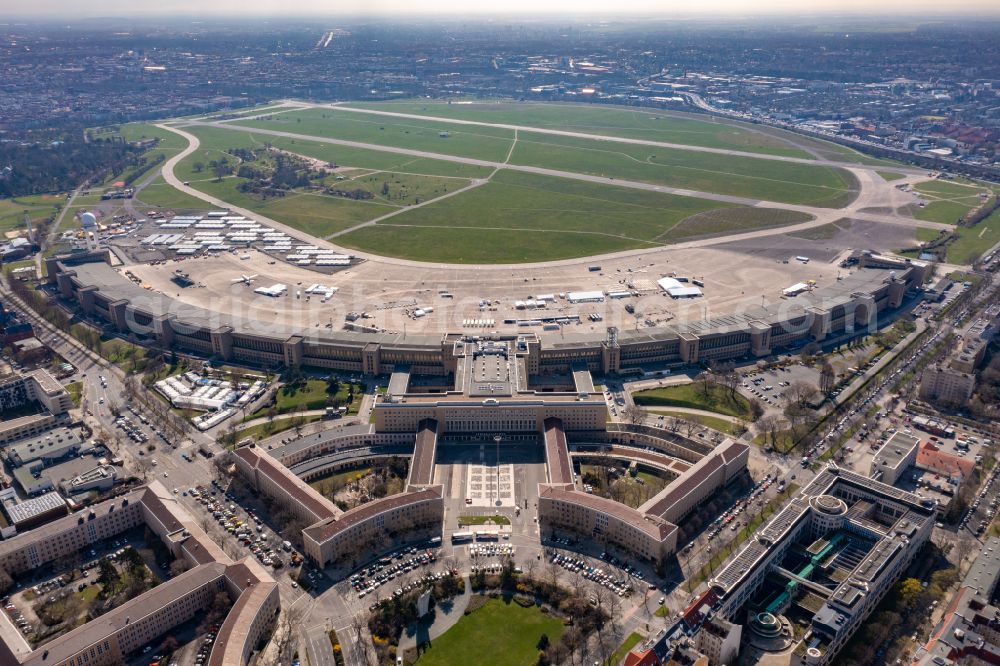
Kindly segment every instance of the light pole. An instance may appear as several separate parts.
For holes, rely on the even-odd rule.
[[[496,446],[496,497],[495,506],[500,506],[499,490],[500,478],[499,455],[499,446],[503,436],[499,434],[495,434],[494,439]]]

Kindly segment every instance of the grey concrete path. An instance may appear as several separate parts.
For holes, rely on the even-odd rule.
[[[410,649],[434,640],[449,630],[462,618],[472,596],[470,580],[467,576],[463,579],[465,583],[465,590],[463,594],[455,597],[447,602],[437,606],[434,621],[429,625],[417,628],[409,627],[401,635],[398,648],[400,652]]]

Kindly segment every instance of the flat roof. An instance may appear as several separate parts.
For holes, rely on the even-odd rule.
[[[884,466],[894,469],[905,459],[913,453],[919,443],[919,438],[911,436],[901,432],[897,432],[892,435],[877,453],[872,462],[872,472],[876,471],[878,467]]]
[[[974,588],[985,597],[991,598],[1000,578],[1000,537],[990,537],[982,546],[981,553],[972,564],[963,582],[963,586]]]
[[[81,430],[71,428],[59,428],[47,431],[31,437],[20,440],[10,446],[8,450],[10,454],[17,457],[23,464],[78,446],[82,447],[84,443]]]
[[[53,491],[44,494],[36,498],[24,501],[15,505],[6,507],[7,513],[12,523],[21,523],[32,519],[45,513],[59,509],[67,509],[66,501],[58,493]]]

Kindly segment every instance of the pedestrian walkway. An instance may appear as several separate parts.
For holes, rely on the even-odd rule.
[[[427,625],[421,624],[414,626],[407,627],[400,637],[398,649],[400,653],[404,653],[407,649],[415,648],[439,637],[453,627],[464,614],[472,595],[471,588],[471,583],[468,577],[464,577],[465,589],[464,593],[446,601],[438,602],[435,608],[436,613],[433,622]]]

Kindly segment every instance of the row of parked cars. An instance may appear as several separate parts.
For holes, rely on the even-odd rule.
[[[552,562],[572,572],[578,572],[585,578],[595,582],[605,587],[621,597],[631,594],[632,588],[627,576],[620,578],[600,568],[590,565],[584,559],[557,553],[552,556]],[[641,572],[636,571],[633,575],[642,578]]]
[[[7,599],[4,608],[7,613],[10,617],[12,622],[14,622],[21,632],[26,635],[32,631],[32,626],[24,617],[22,613]]]
[[[770,473],[760,481],[756,483],[746,495],[737,499],[734,505],[719,515],[712,523],[712,528],[707,535],[709,539],[715,538],[727,527],[736,532],[740,524],[738,518],[753,502],[759,500],[773,482]],[[781,490],[783,489],[784,481],[778,482]]]
[[[778,399],[783,396],[783,392],[770,393],[776,387],[767,384],[767,379],[763,377],[751,378],[757,373],[751,373],[745,376],[751,379],[742,383],[743,388],[747,389],[751,393],[769,405],[778,405]],[[778,383],[778,387],[784,387],[790,384],[786,381],[782,381]]]
[[[372,593],[383,585],[396,578],[412,571],[422,566],[426,566],[436,561],[437,555],[434,551],[429,549],[420,553],[416,547],[404,548],[392,554],[382,558],[377,562],[354,575],[350,578],[350,582],[360,598]]]
[[[281,568],[284,564],[276,544],[272,545],[262,520],[251,510],[244,510],[234,503],[226,503],[213,494],[219,491],[215,488],[210,489],[203,486],[197,486],[187,492],[199,502],[218,524],[252,552],[263,565]],[[229,493],[222,498],[231,502],[236,499]],[[219,484],[214,479],[212,484]]]
[[[116,426],[125,432],[128,437],[137,443],[146,443],[149,438],[128,416],[119,416],[115,422]]]
[[[469,546],[469,554],[473,557],[489,557],[512,556],[515,551],[515,547],[509,544],[474,544]]]
[[[449,570],[451,571],[432,572],[428,573],[413,581],[408,582],[406,585],[396,589],[393,593],[393,597],[399,597],[406,593],[419,588],[428,588],[436,582],[450,576],[458,576],[458,570]],[[380,606],[388,603],[389,597],[372,603],[369,607],[369,611],[374,611]]]
[[[208,661],[215,639],[215,635],[214,631],[210,631],[203,640],[195,657],[195,662],[196,666],[200,666]]]
[[[975,515],[981,505],[986,499],[1000,471],[1000,467],[994,467],[982,489],[981,489],[976,498],[961,520],[959,528],[961,529],[965,528]],[[988,529],[989,525],[995,517],[1000,506],[1000,497],[995,497],[984,511],[985,515],[978,524],[975,531],[976,535],[981,535]]]

